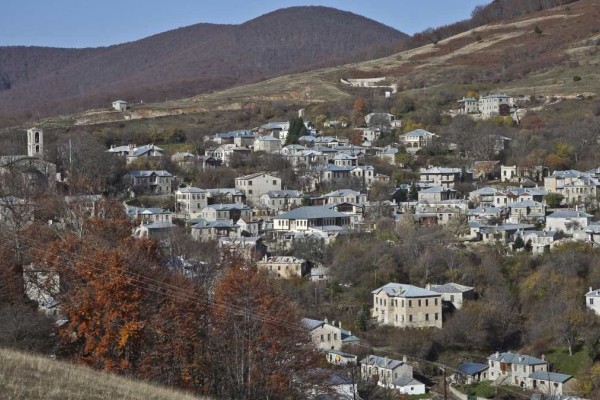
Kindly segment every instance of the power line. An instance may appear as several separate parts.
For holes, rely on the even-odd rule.
[[[129,271],[123,271],[123,274],[128,276],[133,283],[129,283],[131,286],[154,293],[181,300],[186,300],[224,308],[229,311],[233,311],[237,315],[247,316],[268,324],[277,325],[293,330],[307,330],[305,326],[300,323],[293,323],[271,315],[254,311],[250,311],[246,308],[234,304],[206,298],[198,298],[197,293],[163,281],[158,280],[136,273]],[[443,371],[444,379],[444,385],[446,385],[445,376],[446,370],[456,372],[460,372],[458,370],[438,362],[428,360],[413,356],[407,356],[393,351],[378,349],[370,345],[362,343],[356,343],[352,345],[374,352],[402,358],[406,356],[409,359],[431,365]],[[106,272],[99,266],[95,266],[99,261],[87,256],[66,249],[58,248],[57,250],[68,255],[60,255],[56,251],[49,254],[62,258],[63,261],[74,261],[74,258],[68,258],[69,252],[71,257],[75,257],[90,262],[90,267],[100,272]],[[16,239],[11,237],[18,235],[4,227],[0,226],[0,237],[17,244],[20,242]],[[21,243],[27,242],[31,245],[38,246],[47,244],[35,239],[23,236],[19,238]],[[529,398],[522,393],[516,392],[503,387],[503,389],[514,394]],[[73,270],[73,266],[66,266]],[[101,262],[100,265],[106,265]]]

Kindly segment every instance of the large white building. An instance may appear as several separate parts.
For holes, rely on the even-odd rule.
[[[406,284],[393,283],[389,283],[371,292],[373,295],[373,300],[372,317],[377,319],[378,323],[403,328],[424,328],[429,327],[442,328],[442,294],[422,288]]]
[[[176,211],[180,213],[185,214],[186,218],[197,218],[201,213],[202,209],[208,205],[208,192],[205,190],[193,187],[188,187],[184,188],[181,188],[176,191]]]

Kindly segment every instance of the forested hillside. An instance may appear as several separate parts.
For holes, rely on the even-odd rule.
[[[167,98],[185,97],[212,90],[220,89],[326,63],[338,63],[358,58],[367,59],[377,56],[378,46],[402,45],[407,36],[396,30],[355,14],[324,7],[294,7],[273,12],[239,25],[199,24],[170,31],[133,42],[98,49],[59,49],[28,47],[0,47],[0,115],[19,114],[26,117],[58,114],[105,105],[118,98],[134,102],[163,101]]]

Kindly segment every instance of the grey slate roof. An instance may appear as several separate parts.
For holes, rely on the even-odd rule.
[[[430,136],[434,134],[430,132],[423,129],[416,129],[400,136],[400,137],[419,136],[417,137],[424,136]]]
[[[509,352],[498,353],[498,355],[495,353],[488,357],[489,360],[494,361],[503,362],[511,364],[524,365],[534,365],[547,364],[547,362],[538,358],[527,355],[523,355],[515,353]]]
[[[486,370],[489,368],[488,364],[483,364],[471,362],[464,362],[458,367],[457,371],[460,373],[471,376]]]
[[[148,177],[154,175],[162,177],[170,177],[174,176],[167,171],[165,170],[131,170],[133,171],[129,171],[129,175],[136,177]]]
[[[462,293],[473,290],[474,288],[450,282],[442,285],[431,285],[429,290],[439,293]]]
[[[392,381],[392,384],[398,387],[403,387],[411,385],[422,385],[423,383],[412,377],[406,376],[402,376],[397,378]]]
[[[318,206],[303,206],[305,207],[300,207],[288,212],[278,215],[272,219],[307,219],[330,218],[336,218],[347,217],[347,215],[324,207]]]
[[[393,370],[405,364],[401,361],[393,359],[381,357],[373,355],[369,355],[361,360],[361,364],[366,365],[376,366],[380,368],[388,369]]]
[[[414,297],[429,297],[440,296],[440,294],[429,290],[411,285],[405,284],[393,283],[389,283],[371,292],[372,294],[376,294],[383,290],[388,294],[388,296],[409,298]]]
[[[561,211],[556,211],[546,217],[547,218],[590,218],[593,216],[582,211],[570,210],[559,210]]]
[[[560,383],[564,383],[573,377],[570,375],[563,374],[552,372],[541,371],[537,371],[529,375],[529,378],[532,379],[548,381]]]

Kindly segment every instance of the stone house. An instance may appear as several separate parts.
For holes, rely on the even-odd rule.
[[[462,175],[462,170],[459,168],[454,168],[435,167],[427,169],[421,169],[420,174],[420,181],[431,186],[440,186],[446,188],[454,188],[455,184],[460,183]]]
[[[272,136],[260,136],[255,139],[253,145],[253,149],[256,153],[256,151],[262,151],[268,153],[275,153],[279,152],[282,148],[282,144],[281,140]]]
[[[184,214],[186,218],[191,219],[200,216],[202,209],[208,206],[208,193],[206,190],[193,187],[188,187],[184,188],[180,188],[175,192],[176,208],[176,212]]]
[[[295,209],[286,213],[281,214],[273,218],[273,228],[277,231],[286,231],[299,232],[313,230],[322,230],[333,226],[342,228],[349,227],[351,218],[347,215],[324,207],[316,206],[303,206]]]
[[[586,306],[587,308],[593,310],[596,315],[600,316],[600,289],[595,290],[591,287],[590,286],[589,291],[585,296],[586,298]]]
[[[407,363],[407,358],[403,356],[403,360],[397,360],[386,357],[381,357],[373,355],[369,355],[360,361],[361,367],[361,377],[365,380],[370,380],[377,379],[377,384],[384,387],[388,387],[395,379],[402,377],[413,377],[413,367]]]
[[[305,260],[289,256],[274,256],[272,257],[266,257],[257,262],[257,269],[260,271],[266,271],[280,278],[288,279],[294,277],[303,277],[309,273],[310,273],[310,264]]]
[[[235,188],[245,194],[247,200],[254,204],[259,204],[262,195],[270,191],[282,189],[281,184],[281,179],[271,175],[261,172],[235,178]]]
[[[442,328],[442,297],[440,293],[410,285],[394,283],[389,283],[371,292],[373,295],[373,300],[372,317],[376,319],[380,324],[393,326],[403,328],[409,327],[416,328],[422,328],[431,327]]]
[[[443,201],[452,200],[456,199],[458,195],[458,191],[450,188],[439,186],[434,186],[426,189],[420,190],[418,193],[418,199],[419,203],[435,203]]]
[[[431,144],[437,135],[433,133],[427,131],[423,129],[417,129],[410,132],[400,135],[399,138],[400,143],[403,144],[407,152],[411,153],[415,153],[420,150]]]
[[[458,310],[462,308],[463,302],[466,300],[475,300],[475,295],[474,288],[462,285],[455,283],[452,282],[441,285],[435,285],[427,284],[426,289],[430,290],[437,293],[441,294],[442,298],[442,301],[452,305],[454,309]]]
[[[341,322],[336,323],[334,320],[330,324],[327,319],[322,320],[316,320],[307,318],[303,318],[301,324],[307,328],[316,347],[322,350],[341,350],[343,345],[357,343],[361,340],[352,334],[351,331],[344,330],[342,327]]]
[[[272,190],[260,196],[260,203],[265,206],[271,211],[277,212],[283,210],[288,210],[292,208],[301,206],[304,199],[304,195],[301,191],[293,190]]]
[[[567,234],[571,234],[577,231],[585,230],[592,221],[593,217],[592,215],[578,210],[560,210],[554,212],[546,217],[546,229],[553,231],[560,231]]]
[[[167,195],[172,193],[172,185],[174,178],[168,171],[162,170],[133,170],[128,173],[132,180],[132,188],[134,192],[137,190],[154,195]]]

